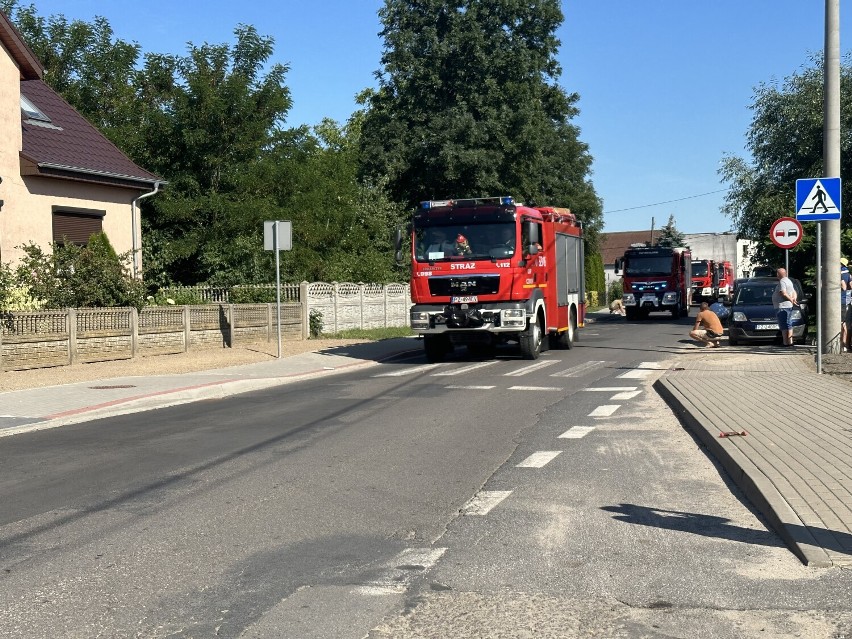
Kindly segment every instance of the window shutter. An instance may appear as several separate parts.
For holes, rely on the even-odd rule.
[[[103,212],[94,212],[88,213],[57,210],[53,212],[53,243],[61,244],[67,241],[74,244],[83,246],[87,244],[91,235],[102,231]]]

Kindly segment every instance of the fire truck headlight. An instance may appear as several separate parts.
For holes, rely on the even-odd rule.
[[[677,301],[677,293],[668,291],[664,293],[662,301],[663,304],[668,305],[675,304]]]
[[[712,288],[710,287],[704,287],[702,290],[702,295],[704,296],[708,296],[712,295]]]
[[[636,305],[635,295],[631,293],[624,293],[622,301],[625,306],[632,306]]]
[[[411,328],[414,330],[424,330],[429,328],[429,314],[426,312],[418,312],[412,311],[410,316],[411,320]]]
[[[524,327],[526,322],[526,313],[524,309],[520,308],[516,309],[506,309],[501,311],[501,324],[504,326],[511,326]]]

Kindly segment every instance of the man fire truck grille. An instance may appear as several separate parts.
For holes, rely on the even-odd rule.
[[[473,276],[429,277],[429,290],[432,295],[437,296],[474,295],[495,294],[499,291],[500,275],[474,275]]]

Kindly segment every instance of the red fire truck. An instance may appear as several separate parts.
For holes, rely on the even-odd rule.
[[[716,267],[718,287],[718,297],[724,298],[726,302],[730,299],[733,292],[734,274],[733,266],[730,261],[716,262]]]
[[[718,300],[719,290],[718,276],[716,267],[717,263],[713,260],[692,260],[692,284],[693,290],[692,299],[694,303],[699,303],[703,301],[707,301],[713,303]]]
[[[622,258],[615,261],[615,273],[623,272],[623,301],[627,319],[633,320],[648,317],[649,313],[657,311],[670,312],[674,318],[688,316],[691,293],[691,251],[687,248],[637,245],[629,247]]]
[[[512,197],[480,198],[421,202],[414,214],[411,226],[411,296],[413,304],[410,313],[412,329],[422,335],[426,357],[430,362],[441,361],[457,345],[465,345],[474,356],[493,356],[497,344],[517,341],[524,359],[535,359],[548,347],[571,348],[579,328],[584,324],[584,256],[582,226],[566,208],[532,207],[516,203]],[[397,233],[397,259],[401,260],[402,230]]]

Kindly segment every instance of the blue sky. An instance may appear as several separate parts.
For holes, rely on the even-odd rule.
[[[705,194],[725,188],[716,174],[724,154],[745,155],[744,143],[752,115],[750,107],[756,85],[782,80],[809,63],[809,55],[823,51],[825,0],[563,0],[565,20],[558,34],[562,42],[559,58],[563,71],[559,82],[567,91],[579,93],[580,115],[575,121],[594,158],[592,181],[604,202],[605,231],[639,230],[663,225],[673,213],[678,229],[688,233],[730,231],[730,219],[722,212],[724,193]],[[285,0],[251,3],[147,0],[143,3],[109,0],[34,0],[40,16],[62,13],[69,19],[91,20],[96,14],[107,18],[119,38],[138,42],[146,52],[184,53],[188,42],[231,43],[237,23],[251,24],[276,40],[274,61],[290,65],[287,80],[294,102],[287,124],[316,124],[325,116],[344,122],[355,109],[354,95],[374,83],[382,46],[377,12],[383,0]],[[845,52],[844,35],[852,25],[841,7],[841,53]]]

